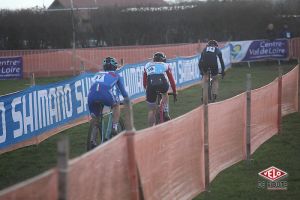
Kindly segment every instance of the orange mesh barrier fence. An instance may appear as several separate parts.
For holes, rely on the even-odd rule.
[[[293,58],[300,58],[300,39],[299,37],[297,38],[293,38],[291,39],[289,44],[290,46],[290,57]]]
[[[50,170],[38,176],[16,185],[8,188],[2,191],[0,191],[0,200],[53,200],[57,199],[58,195],[57,186],[57,171],[53,170]]]
[[[25,77],[29,77],[31,73],[35,73],[36,77],[41,76],[62,76],[78,74],[83,68],[89,71],[96,71],[100,70],[100,67],[104,58],[108,56],[112,56],[116,58],[122,66],[121,59],[124,64],[141,62],[153,57],[152,56],[154,52],[160,51],[164,52],[168,58],[173,58],[179,56],[187,56],[194,55],[203,48],[206,44],[195,43],[190,44],[180,44],[158,45],[132,46],[124,47],[106,47],[100,48],[78,49],[74,53],[72,49],[43,50],[5,51],[4,50],[0,51],[0,57],[23,56],[23,72]]]
[[[191,199],[204,190],[204,160],[203,137],[203,107],[200,107],[180,117],[166,123],[154,127],[139,131],[135,136],[135,141],[136,159],[139,170],[144,196],[145,199],[149,200],[154,199],[158,200],[163,199]]]
[[[128,159],[126,138],[122,133],[121,135],[102,145],[98,148],[70,162],[68,177],[68,199],[75,200],[104,200],[121,199],[123,200],[130,199],[130,184],[128,176]]]
[[[251,153],[253,153],[259,146],[278,132],[278,78],[276,80],[265,86],[255,90],[252,90],[251,99]]]
[[[243,159],[244,155],[245,138],[246,106],[246,94],[244,93],[242,94],[227,100],[217,103],[209,104],[208,109],[209,151],[209,161],[210,181],[212,181],[219,172]]]
[[[291,113],[298,111],[298,80],[299,70],[299,66],[298,66],[293,69],[293,70],[286,74],[282,77],[282,115],[284,116]]]

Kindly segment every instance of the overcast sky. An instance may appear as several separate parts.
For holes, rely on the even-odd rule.
[[[41,7],[45,6],[46,8],[51,5],[51,3],[55,0],[0,0],[0,9],[15,9],[30,8],[35,7],[37,6],[41,8]],[[175,0],[165,0],[171,2],[177,1]]]
[[[41,7],[46,6],[44,7],[48,7],[54,0],[0,0],[0,9],[16,9],[27,8],[31,8],[36,6]]]

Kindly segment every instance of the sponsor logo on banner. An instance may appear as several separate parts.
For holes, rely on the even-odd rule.
[[[273,166],[272,166],[258,173],[258,175],[268,181],[258,181],[258,187],[261,188],[266,188],[269,190],[287,190],[287,181],[283,180],[284,179],[288,176],[288,173],[284,171]]]
[[[231,58],[233,63],[246,61],[255,61],[269,59],[287,59],[289,54],[288,49],[288,40],[284,39],[278,39],[276,40],[264,40],[244,41],[230,42],[231,54]]]
[[[22,79],[23,77],[23,64],[22,57],[1,57],[0,60],[0,80],[11,79]]]
[[[59,128],[61,126],[79,118],[89,114],[87,102],[88,93],[90,86],[90,79],[93,74],[84,74],[69,80],[44,86],[34,86],[22,91],[3,96],[0,97],[0,149],[4,149],[10,146],[33,138],[53,129]]]
[[[277,40],[271,40],[253,41],[251,44],[247,52],[246,56],[244,60],[248,60],[249,61],[253,60],[270,59],[274,58],[279,59],[284,59],[288,57],[288,41],[283,39],[279,39]]]

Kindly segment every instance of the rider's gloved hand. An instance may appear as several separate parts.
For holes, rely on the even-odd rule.
[[[223,79],[225,75],[225,71],[222,70],[222,79]]]

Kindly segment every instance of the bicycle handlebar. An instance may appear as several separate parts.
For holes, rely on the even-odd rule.
[[[174,96],[176,94],[172,92],[169,92],[166,94]]]

